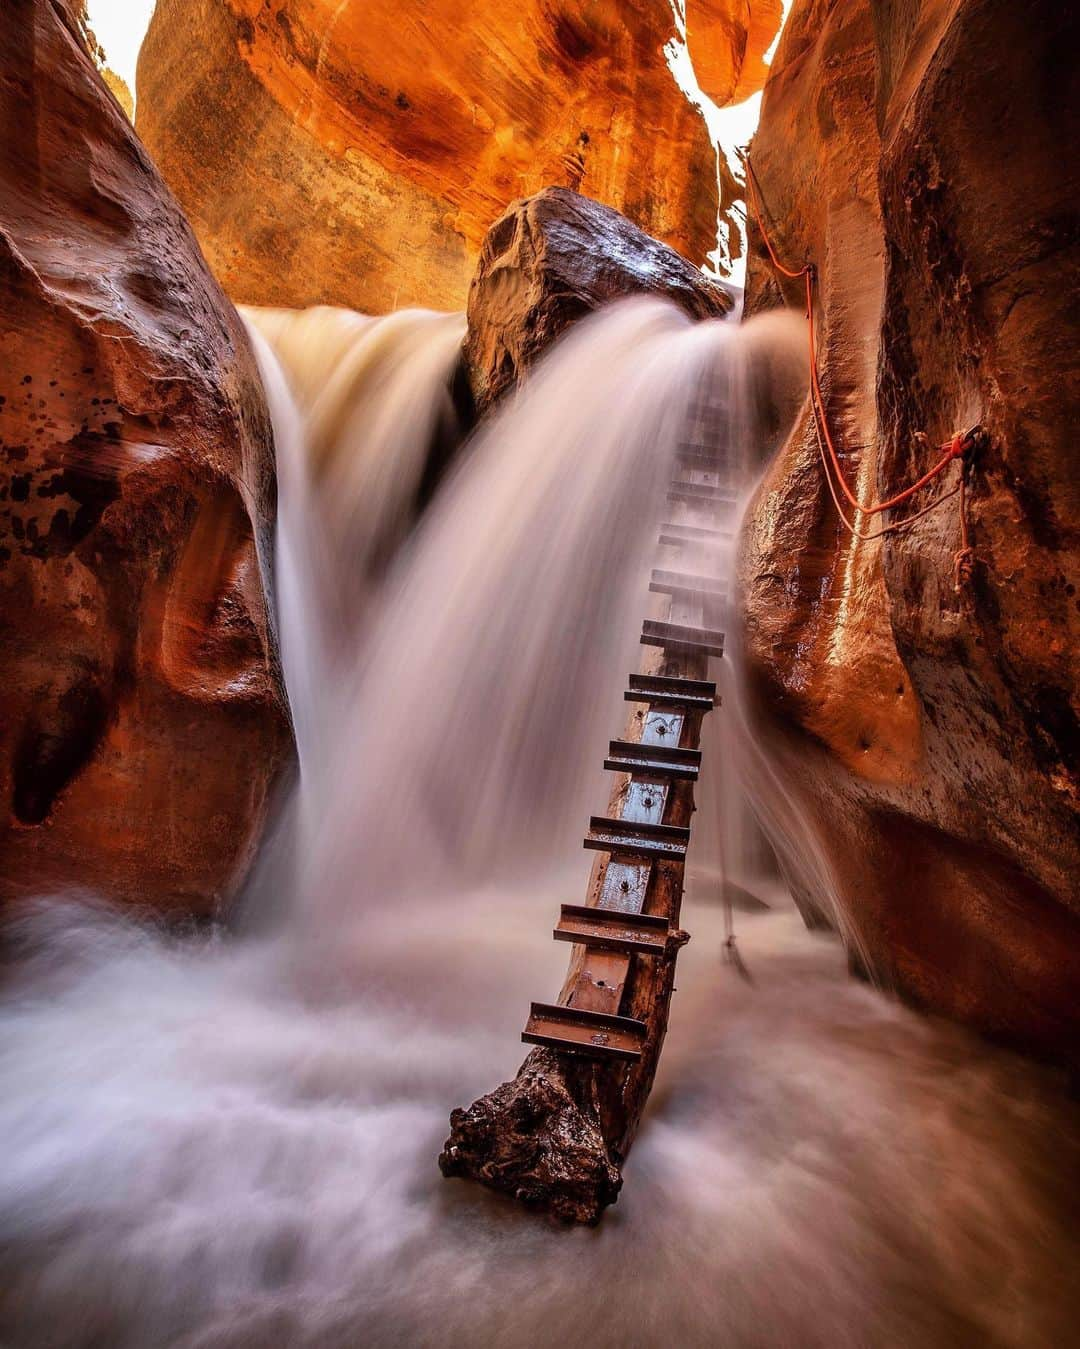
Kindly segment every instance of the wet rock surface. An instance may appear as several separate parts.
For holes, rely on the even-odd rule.
[[[84,48],[74,6],[21,0],[0,13],[0,102],[7,133],[0,148],[0,603],[5,724],[0,756],[2,897],[8,899],[75,886],[167,913],[209,913],[229,894],[248,864],[290,737],[267,608],[275,493],[270,425],[252,356],[238,318],[210,276],[188,227]]]
[[[1073,8],[1044,2],[1019,8],[970,1],[865,3],[798,3],[776,57],[752,154],[779,253],[792,266],[811,258],[820,269],[819,350],[827,409],[848,478],[863,501],[884,499],[918,477],[953,432],[980,422],[987,436],[970,474],[971,577],[956,591],[953,567],[961,542],[955,496],[904,532],[859,542],[840,526],[823,481],[813,423],[807,414],[768,473],[747,520],[742,557],[745,641],[763,728],[792,767],[791,782],[816,820],[861,960],[915,1001],[1047,1054],[1075,1055],[1080,942],[1080,781],[1078,777],[1080,464],[1072,447],[1080,402],[1076,375],[1078,251],[1076,167],[1062,154],[1080,129],[1075,53],[1080,34]],[[775,281],[758,234],[748,282],[748,308],[803,303],[802,282]],[[923,505],[957,486],[956,465],[915,504]]]
[[[523,375],[534,359],[573,322],[618,298],[639,294],[668,298],[696,320],[723,315],[733,309],[733,295],[673,250],[648,235],[616,211],[573,191],[552,187],[512,204],[486,234],[469,294],[466,357],[478,405],[488,407]]]
[[[676,34],[670,7],[655,0],[483,0],[464,9],[454,0],[430,0],[422,6],[344,5],[328,0],[160,0],[139,61],[137,118],[140,134],[186,211],[218,279],[237,302],[297,306],[326,302],[378,313],[411,304],[461,309],[483,234],[510,201],[554,183],[577,188],[612,206],[695,262],[702,262],[716,241],[716,166],[703,119],[682,94],[665,63],[662,46]],[[708,54],[711,85],[719,96],[738,87],[740,98],[762,86],[761,54],[772,40],[779,4],[766,0],[755,20],[737,0],[705,0],[691,8],[695,49]]]

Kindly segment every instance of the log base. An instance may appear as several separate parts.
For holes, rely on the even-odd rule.
[[[616,1201],[623,1180],[618,1165],[608,1149],[601,1127],[595,1066],[540,1048],[530,1053],[513,1081],[505,1083],[467,1108],[454,1110],[450,1118],[451,1133],[438,1160],[443,1176],[470,1179],[507,1194],[534,1211],[545,1212],[563,1222],[595,1225],[605,1209]]]

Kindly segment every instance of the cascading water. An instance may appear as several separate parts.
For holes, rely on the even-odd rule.
[[[452,393],[465,329],[464,316],[406,309],[379,320],[342,309],[322,306],[304,311],[249,308],[244,311],[270,401],[278,448],[280,518],[277,578],[282,653],[302,764],[311,776],[326,765],[329,735],[339,718],[338,696],[351,688],[360,628],[377,593],[386,567],[413,524],[436,473],[463,432]]]
[[[547,936],[559,900],[579,901],[589,863],[579,850],[582,821],[605,796],[597,751],[622,722],[621,679],[631,666],[658,514],[690,394],[711,378],[748,388],[756,355],[754,326],[691,325],[663,304],[637,301],[578,325],[509,405],[465,447],[409,536],[439,420],[450,414],[458,319],[417,315],[374,321],[332,312],[252,316],[278,434],[282,525],[278,561],[280,633],[303,759],[288,914],[259,936],[167,935],[65,896],[23,920],[0,1020],[5,1089],[0,1107],[0,1340],[13,1346],[216,1349],[401,1345],[627,1346],[1063,1345],[1071,1332],[1066,1284],[1076,1247],[1062,1181],[1077,1160],[1054,1077],[890,1003],[847,977],[838,943],[803,930],[776,884],[771,911],[739,921],[753,988],[721,971],[718,889],[706,866],[683,911],[696,938],[682,958],[669,1044],[621,1201],[598,1231],[555,1231],[476,1188],[441,1181],[434,1165],[450,1109],[511,1074],[521,1056],[517,1037],[527,1000],[557,986],[564,960]],[[753,435],[749,398],[730,426],[736,444]]]

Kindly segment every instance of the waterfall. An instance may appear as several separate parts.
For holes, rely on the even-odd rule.
[[[591,806],[604,796],[597,748],[619,723],[624,675],[632,666],[667,482],[692,399],[715,387],[734,423],[752,415],[744,397],[747,343],[730,323],[693,324],[663,303],[634,302],[569,336],[529,386],[476,436],[396,561],[371,586],[365,578],[372,534],[392,518],[398,539],[435,424],[429,410],[445,399],[460,329],[442,316],[408,314],[375,321],[324,309],[297,316],[249,314],[278,423],[283,488],[311,495],[297,512],[283,490],[280,534],[283,657],[300,734],[311,834],[301,845],[305,926],[314,905],[323,909],[338,948],[343,928],[400,894],[501,882],[522,868],[570,858],[585,873],[578,834]],[[332,628],[342,656],[314,688],[310,660]],[[322,752],[304,743],[324,701],[332,710]],[[393,379],[412,367],[418,388]],[[311,372],[321,360],[325,374],[313,392]],[[351,587],[366,593],[361,607],[347,596]],[[292,402],[308,415],[302,419],[286,416]],[[363,438],[363,453],[342,448]]]
[[[1068,1341],[1057,1263],[1076,1248],[1067,1193],[1045,1137],[1067,1126],[1051,1075],[904,1009],[847,977],[839,943],[804,929],[774,880],[763,912],[739,917],[753,987],[723,971],[716,841],[741,833],[737,786],[710,750],[703,771],[719,783],[682,913],[695,938],[682,959],[667,1048],[621,1201],[598,1231],[556,1231],[479,1189],[440,1180],[435,1165],[449,1110],[514,1073],[527,1003],[558,988],[565,956],[547,937],[561,900],[580,902],[589,865],[579,841],[588,813],[603,803],[602,745],[619,729],[672,457],[702,388],[727,401],[727,435],[750,484],[757,461],[754,382],[784,339],[774,328],[689,322],[669,306],[641,299],[581,322],[516,394],[472,435],[459,386],[460,316],[255,312],[247,315],[274,414],[281,494],[277,568],[280,638],[302,759],[295,818],[288,836],[288,906],[277,922],[252,934],[168,933],[79,896],[47,896],[20,920],[1,1013],[0,1340],[17,1348],[105,1345],[120,1349],[389,1346],[766,1345],[1056,1345]],[[738,687],[713,719],[738,729]],[[761,787],[784,818],[783,783]],[[755,884],[753,853],[734,880]]]

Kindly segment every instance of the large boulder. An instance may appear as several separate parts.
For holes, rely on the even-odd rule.
[[[1080,1022],[1080,781],[1079,777],[1080,461],[1073,448],[1080,403],[1076,366],[1080,265],[1077,168],[1066,152],[1080,131],[1075,54],[1080,36],[1077,8],[1043,0],[1024,6],[965,0],[797,0],[768,84],[752,156],[779,253],[796,264],[814,259],[820,283],[819,348],[828,417],[861,500],[883,499],[919,476],[954,431],[978,423],[986,430],[969,495],[974,572],[955,589],[954,560],[961,543],[956,496],[900,533],[859,541],[841,527],[823,482],[813,424],[807,414],[768,473],[747,521],[742,560],[746,651],[762,727],[792,766],[791,779],[823,841],[856,957],[914,1000],[1048,1054],[1074,1054]],[[775,282],[758,233],[748,283],[748,305],[803,304],[802,280]],[[957,485],[957,465],[915,503],[923,506]]]
[[[137,126],[189,217],[218,278],[236,301],[262,305],[339,304],[374,313],[411,305],[461,309],[482,236],[509,201],[553,183],[579,187],[700,264],[717,241],[716,164],[703,119],[678,88],[662,52],[676,29],[666,0],[479,0],[465,8],[456,0],[428,0],[424,5],[343,4],[327,0],[159,0],[139,60]],[[742,93],[760,87],[764,74],[761,56],[777,28],[778,0],[759,0],[764,17],[751,22],[745,0],[697,0],[692,13],[698,47],[711,50],[710,78]]]
[[[550,188],[512,204],[485,236],[469,293],[465,352],[477,405],[484,409],[517,382],[535,358],[574,321],[616,299],[641,294],[667,298],[696,320],[730,313],[734,303],[731,293],[666,245],[649,236],[617,211],[567,189]]]
[[[76,886],[164,912],[207,913],[228,893],[246,868],[290,734],[267,608],[274,484],[271,431],[258,376],[239,319],[209,274],[190,230],[82,44],[78,7],[53,0],[12,0],[0,10],[2,139],[0,155],[0,444],[5,473],[0,493],[0,664],[5,710],[0,766],[2,899]]]

